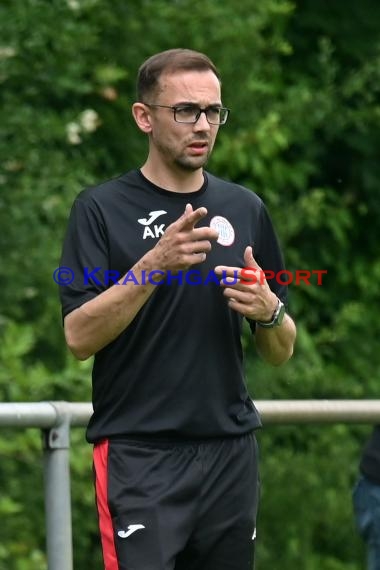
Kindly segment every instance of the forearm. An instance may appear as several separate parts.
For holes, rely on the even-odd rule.
[[[286,314],[282,323],[281,326],[270,328],[264,328],[256,325],[255,340],[256,348],[260,356],[267,362],[275,366],[278,366],[284,363],[292,357],[296,334],[296,328],[294,323],[290,316]]]
[[[148,282],[143,285],[142,270],[147,273],[153,269],[149,256],[145,256],[131,269],[138,284],[130,282],[123,283],[123,278],[116,284],[72,312],[66,316],[64,323],[66,342],[74,356],[80,360],[85,360],[107,345],[120,335],[128,326],[153,293],[157,286]]]

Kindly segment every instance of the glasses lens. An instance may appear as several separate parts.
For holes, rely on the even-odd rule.
[[[207,120],[208,120],[210,124],[214,124],[216,125],[223,124],[226,122],[228,114],[228,110],[224,108],[212,107],[210,107],[207,111]]]
[[[177,107],[175,110],[175,119],[177,122],[188,123],[195,123],[198,117],[199,109],[199,108],[192,106],[188,105],[190,106]]]
[[[220,111],[219,120],[220,118],[220,124],[222,124],[226,123],[227,119],[229,115],[229,109],[225,108],[221,108]]]

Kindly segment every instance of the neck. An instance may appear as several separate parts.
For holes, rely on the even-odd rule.
[[[197,192],[202,186],[204,182],[203,167],[193,171],[175,170],[172,169],[168,170],[161,166],[161,168],[154,168],[148,160],[142,167],[141,171],[144,176],[154,184],[159,187],[169,191],[185,193]]]

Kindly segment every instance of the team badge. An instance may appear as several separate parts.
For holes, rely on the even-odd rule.
[[[218,231],[219,232],[219,236],[216,242],[224,246],[229,246],[233,244],[235,238],[235,234],[234,229],[230,222],[225,218],[221,216],[214,216],[210,222],[210,227]]]

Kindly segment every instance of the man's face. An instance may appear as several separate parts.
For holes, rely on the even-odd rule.
[[[219,127],[218,125],[210,125],[203,112],[195,124],[178,123],[174,119],[173,110],[165,108],[155,108],[150,108],[152,125],[150,153],[158,159],[164,161],[167,165],[183,171],[194,171],[202,167],[206,162],[212,150]],[[221,92],[219,80],[212,71],[187,71],[163,75],[160,80],[160,90],[158,95],[151,103],[162,105],[178,106],[188,104],[196,105],[202,108],[212,105],[221,106]]]

